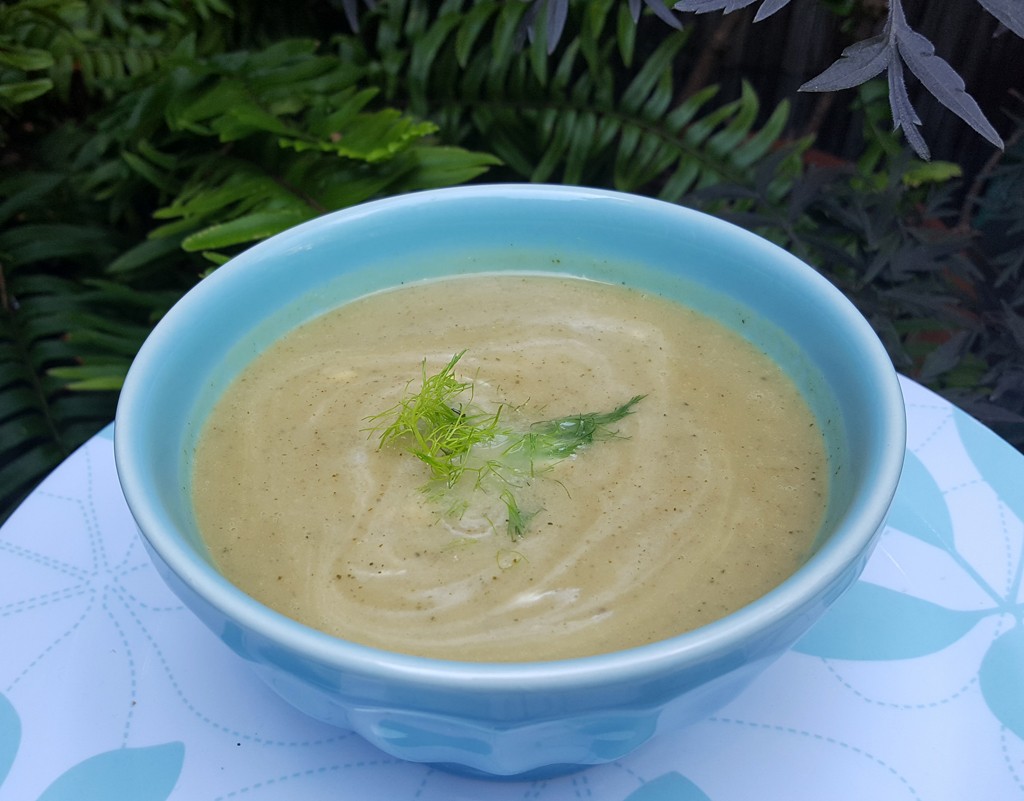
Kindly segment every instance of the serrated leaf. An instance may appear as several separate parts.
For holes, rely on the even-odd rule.
[[[675,16],[671,12],[663,0],[643,0],[644,4],[661,21],[678,30],[683,30],[682,22]],[[636,8],[631,3],[630,12],[635,22],[639,16],[639,3],[635,3]]]
[[[751,5],[760,0],[680,0],[672,7],[677,10],[700,14],[707,13],[720,10],[727,14]]]
[[[790,0],[765,0],[759,8],[754,18],[754,23],[759,22],[771,16],[789,4]]]
[[[977,0],[981,6],[1010,30],[1018,36],[1024,38],[1024,4],[1019,0]]]
[[[892,51],[887,36],[880,35],[856,43],[844,49],[840,58],[823,72],[802,85],[798,91],[829,92],[850,88],[862,84],[878,75],[887,68],[892,58]]]
[[[974,99],[966,92],[963,80],[947,62],[935,53],[934,46],[927,38],[909,28],[897,24],[894,28],[900,54],[907,66],[937,100],[967,123],[978,133],[995,146],[1000,148],[1004,146],[1002,138],[988,120]]]
[[[902,129],[907,140],[917,155],[922,159],[927,161],[930,157],[930,151],[918,128],[921,121],[910,100],[903,75],[902,65],[899,59],[893,59],[889,64],[888,75],[890,106],[893,118],[894,130]]]

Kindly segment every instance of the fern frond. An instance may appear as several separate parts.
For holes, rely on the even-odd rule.
[[[230,18],[234,12],[223,0],[204,0],[187,4],[166,0],[129,4],[87,3],[77,0],[29,0],[25,2],[0,5],[0,53],[12,54],[15,59],[0,57],[0,110],[11,110],[11,104],[21,104],[54,89],[64,103],[70,99],[72,84],[77,81],[86,92],[110,98],[130,80],[154,73],[200,25],[211,31],[210,21],[215,17]]]
[[[117,292],[107,293],[103,286],[88,286],[64,279],[16,272],[6,277],[0,316],[0,506],[0,510],[9,510],[42,478],[88,438],[114,418],[116,392],[73,393],[65,370],[92,369],[96,376],[122,374],[130,357],[127,352],[138,345],[141,327],[118,321],[124,318],[110,310],[125,310]],[[105,357],[92,366],[82,353],[108,351],[113,344],[123,353],[120,363]],[[81,332],[79,337],[67,336],[68,321]],[[113,389],[110,381],[95,386]]]
[[[446,139],[463,143],[486,143],[516,178],[539,182],[602,185],[679,201],[687,192],[722,181],[743,185],[782,136],[788,117],[788,104],[779,105],[758,128],[762,114],[757,96],[748,84],[735,102],[720,104],[714,87],[681,99],[673,70],[688,41],[689,31],[665,27],[660,41],[640,65],[629,66],[635,22],[621,0],[596,0],[568,5],[569,15],[561,29],[558,48],[548,54],[543,4],[531,6],[536,15],[528,20],[525,4],[486,1],[450,4],[425,27],[422,20],[430,4],[411,0],[402,6],[421,20],[414,36],[392,10],[381,25],[369,70],[372,75],[381,72],[375,65],[407,60],[415,77],[396,87],[391,98],[437,120]],[[515,31],[534,24],[534,41],[521,51],[515,49]],[[543,69],[537,62],[538,51],[543,57]]]
[[[359,83],[364,73],[353,65],[319,53],[317,44],[309,40],[285,40],[260,51],[224,54],[179,70],[146,88],[143,95],[162,98],[161,114],[171,134],[158,146],[146,138],[136,145],[137,153],[123,147],[120,157],[136,173],[170,199],[153,213],[156,220],[168,221],[150,232],[151,240],[174,238],[186,251],[199,252],[216,264],[237,250],[325,212],[366,201],[382,194],[470,180],[498,162],[493,156],[452,147],[433,153],[436,124],[376,103],[378,90]],[[126,258],[131,264],[159,250],[156,245],[138,246]],[[121,114],[135,114],[137,110],[124,107]],[[181,141],[189,141],[190,149],[181,151]],[[204,147],[197,144],[204,139],[215,140]]]

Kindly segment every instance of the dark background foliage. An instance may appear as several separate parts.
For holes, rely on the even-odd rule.
[[[893,131],[884,79],[839,92],[810,95],[796,90],[831,64],[847,46],[879,31],[886,5],[875,0],[796,0],[757,24],[754,5],[728,14],[672,15],[655,0],[400,0],[225,4],[222,0],[26,0],[0,9],[0,521],[60,459],[112,419],[121,378],[147,332],[178,296],[231,255],[304,219],[383,195],[473,181],[546,181],[613,187],[704,209],[757,231],[814,264],[854,301],[878,330],[898,369],[948,397],[1021,449],[1024,440],[1024,44],[969,0],[903,1],[908,21],[957,69],[1007,147],[997,150],[911,80],[908,86],[934,160],[922,162]],[[559,37],[547,35],[559,6],[566,11]]]

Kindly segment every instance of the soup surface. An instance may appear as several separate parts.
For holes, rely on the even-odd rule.
[[[823,437],[801,395],[773,362],[727,328],[674,302],[598,282],[551,276],[495,274],[426,282],[375,294],[342,306],[286,335],[249,365],[218,402],[202,432],[194,458],[193,499],[201,531],[220,570],[253,597],[296,620],[352,641],[423,656],[478,661],[546,660],[596,654],[657,641],[715,620],[774,588],[805,560],[825,512],[828,475]],[[613,428],[619,436],[592,444],[513,487],[528,524],[522,537],[509,536],[507,506],[492,488],[462,493],[460,506],[440,492],[425,492],[430,470],[396,442],[382,448],[370,417],[390,408],[465,349],[454,371],[472,386],[472,404],[526,422],[615,409],[637,394],[646,396]]]

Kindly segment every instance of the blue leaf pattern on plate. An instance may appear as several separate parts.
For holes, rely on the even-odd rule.
[[[161,745],[143,748],[123,748],[96,755],[70,768],[47,788],[38,801],[167,801],[179,777],[184,757],[184,745],[178,741]]]
[[[1000,636],[988,650],[981,665],[979,677],[980,688],[987,704],[999,720],[1019,737],[1024,739],[1024,676],[1021,671],[1021,666],[1024,662],[1024,629],[1019,625]]]
[[[913,452],[907,452],[898,490],[888,520],[888,525],[941,549],[950,551],[954,549],[953,526],[943,494],[922,461]]]
[[[627,797],[624,801],[711,801],[711,799],[692,782],[676,772],[669,772],[645,784]]]
[[[21,723],[17,712],[5,696],[0,693],[0,785],[2,785],[13,763],[19,747],[21,732]]]
[[[988,611],[956,611],[870,583],[861,582],[854,585],[834,606],[825,620],[809,632],[796,646],[796,650],[806,654],[837,659],[881,660],[905,659],[935,653],[960,639],[986,615]]]
[[[945,495],[921,460],[908,451],[897,497],[888,521],[889,526],[949,553],[960,568],[992,599],[991,607],[970,611],[954,610],[869,582],[859,581],[797,645],[796,651],[825,658],[856,660],[888,660],[907,659],[936,653],[960,640],[981,620],[990,616],[1013,616],[1013,626],[994,640],[981,660],[978,677],[981,692],[991,713],[1012,732],[1024,740],[1024,679],[1019,668],[1024,661],[1024,606],[1017,602],[1024,562],[1021,555],[1012,571],[1016,577],[1007,593],[991,586],[956,548],[954,527]],[[1020,454],[968,416],[955,413],[957,432],[967,453],[1006,508],[1024,520],[1024,482],[1021,478]]]
[[[984,474],[986,483],[993,489],[1003,503],[1020,519],[1024,520],[1024,478],[1021,471],[1021,454],[982,425],[966,415],[957,414],[955,418],[960,439],[972,462],[980,468]]]
[[[612,763],[548,781],[483,784],[426,767],[397,763],[346,732],[336,732],[293,713],[165,591],[145,556],[115,480],[109,428],[71,458],[0,533],[0,798],[4,801],[148,801],[257,799],[264,801],[445,801],[487,798],[496,801],[732,801],[773,798],[801,801],[1024,799],[1024,624],[1024,482],[1021,456],[937,396],[904,381],[911,432],[906,469],[882,547],[860,582],[800,645],[801,653],[788,654],[723,714]]]

